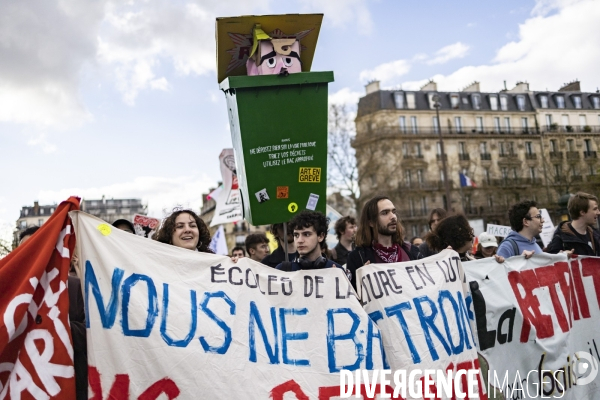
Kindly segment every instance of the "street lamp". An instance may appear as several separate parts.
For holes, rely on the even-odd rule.
[[[441,124],[439,114],[439,110],[442,104],[439,102],[440,98],[438,94],[434,94],[432,98],[434,102],[433,106],[436,110],[437,128],[438,133],[439,137],[440,149],[444,179],[445,192],[446,196],[446,205],[447,211],[451,211],[451,200],[449,182],[449,177],[447,173],[446,156],[445,157],[444,145],[441,128]]]

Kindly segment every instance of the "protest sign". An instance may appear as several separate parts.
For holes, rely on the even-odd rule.
[[[379,330],[360,305],[343,271],[337,268],[291,272],[278,271],[244,257],[234,264],[230,258],[192,251],[127,234],[86,213],[72,213],[80,259],[84,266],[84,294],[87,311],[89,376],[92,398],[105,399],[109,392],[116,398],[135,398],[164,393],[168,398],[187,399],[268,399],[281,400],[285,398],[314,399],[340,395],[340,369],[383,369],[383,359]]]
[[[75,373],[73,365],[74,354],[69,323],[69,296],[67,290],[67,283],[70,261],[75,245],[75,239],[67,212],[79,209],[79,198],[72,197],[60,204],[48,221],[30,238],[0,262],[0,399],[19,399],[23,398],[52,399],[75,398]]]
[[[233,149],[229,148],[222,151],[219,157],[219,162],[223,181],[222,188],[215,197],[216,205],[213,217],[210,224],[211,227],[222,224],[236,222],[243,219],[241,201],[235,159]]]
[[[476,348],[475,335],[471,328],[472,314],[470,308],[471,300],[458,253],[452,250],[444,250],[438,254],[421,260],[389,264],[370,264],[357,269],[357,291],[365,309],[381,331],[387,360],[392,371],[401,370],[413,370],[452,371],[454,376],[459,371],[479,370],[479,365]],[[479,398],[486,398],[481,377],[477,375]],[[466,377],[461,386],[452,392],[456,395],[456,390],[467,391]],[[441,389],[437,386],[429,391],[433,393]]]
[[[500,237],[505,237],[509,235],[512,230],[510,226],[505,226],[492,224],[488,224],[486,232],[489,234]]]
[[[139,214],[135,214],[133,221],[136,236],[137,235],[142,236],[147,238],[151,238],[154,234],[160,227],[160,219],[154,218]]]
[[[600,380],[597,376],[600,345],[599,325],[600,317],[600,259],[593,257],[578,257],[569,259],[564,255],[535,255],[527,261],[523,256],[512,257],[500,264],[489,258],[463,264],[470,286],[477,323],[479,351],[489,365],[489,385],[493,386],[507,398],[540,398],[591,399],[600,397]]]
[[[540,237],[545,247],[549,245],[553,237],[555,231],[555,227],[553,224],[547,209],[539,209],[544,221],[542,228],[542,232],[540,233]]]

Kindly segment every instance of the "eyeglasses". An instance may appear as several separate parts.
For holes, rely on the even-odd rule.
[[[532,218],[539,219],[541,222],[543,219],[543,218],[541,214],[540,214],[533,216],[529,216],[525,217],[525,219],[530,220],[534,219]]]

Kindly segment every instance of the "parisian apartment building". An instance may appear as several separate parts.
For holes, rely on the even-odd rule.
[[[83,199],[80,204],[80,209],[85,212],[111,223],[119,219],[126,219],[132,222],[135,214],[147,215],[147,206],[143,204],[141,199],[132,198],[126,199],[107,199],[103,195],[101,199],[91,200]],[[13,233],[13,248],[18,244],[18,237],[20,233],[28,227],[37,226],[42,226],[50,217],[57,207],[57,204],[49,205],[40,205],[38,201],[34,201],[33,206],[24,206],[21,208],[20,215],[16,222],[16,228]]]
[[[366,85],[366,95],[359,100],[356,121],[356,137],[352,145],[356,151],[361,201],[379,193],[387,195],[394,201],[409,236],[420,236],[428,230],[427,218],[431,209],[441,207],[451,211],[464,213],[469,219],[483,219],[485,223],[508,225],[507,209],[519,200],[532,199],[548,210],[555,223],[560,219],[557,202],[562,195],[581,190],[598,195],[600,186],[597,150],[600,145],[600,92],[582,93],[578,80],[567,84],[556,91],[533,91],[526,82],[518,82],[514,88],[491,93],[481,91],[478,81],[457,92],[439,92],[435,82],[430,81],[418,90],[381,90],[376,80]],[[460,173],[472,181],[474,186],[461,186]],[[446,177],[444,173],[445,160],[450,200],[446,195]]]

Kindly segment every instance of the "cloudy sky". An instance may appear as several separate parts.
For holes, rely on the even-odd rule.
[[[92,0],[1,0],[0,13],[0,227],[10,232],[22,206],[38,201],[45,204],[57,203],[73,194],[87,198],[112,197],[140,197],[148,204],[150,214],[161,218],[163,210],[178,205],[200,207],[202,193],[219,181],[218,156],[222,148],[231,147],[225,101],[216,81],[214,26],[215,17],[256,14],[325,13],[312,71],[334,70],[335,82],[330,85],[330,101],[356,104],[368,80],[379,79],[383,87],[417,88],[433,77],[441,90],[457,90],[478,79],[483,91],[495,91],[521,80],[529,81],[532,90],[555,89],[569,80],[580,79],[584,91],[595,91],[600,84],[598,69],[600,62],[600,4],[593,0],[483,1],[299,0],[282,1],[262,0]]]

